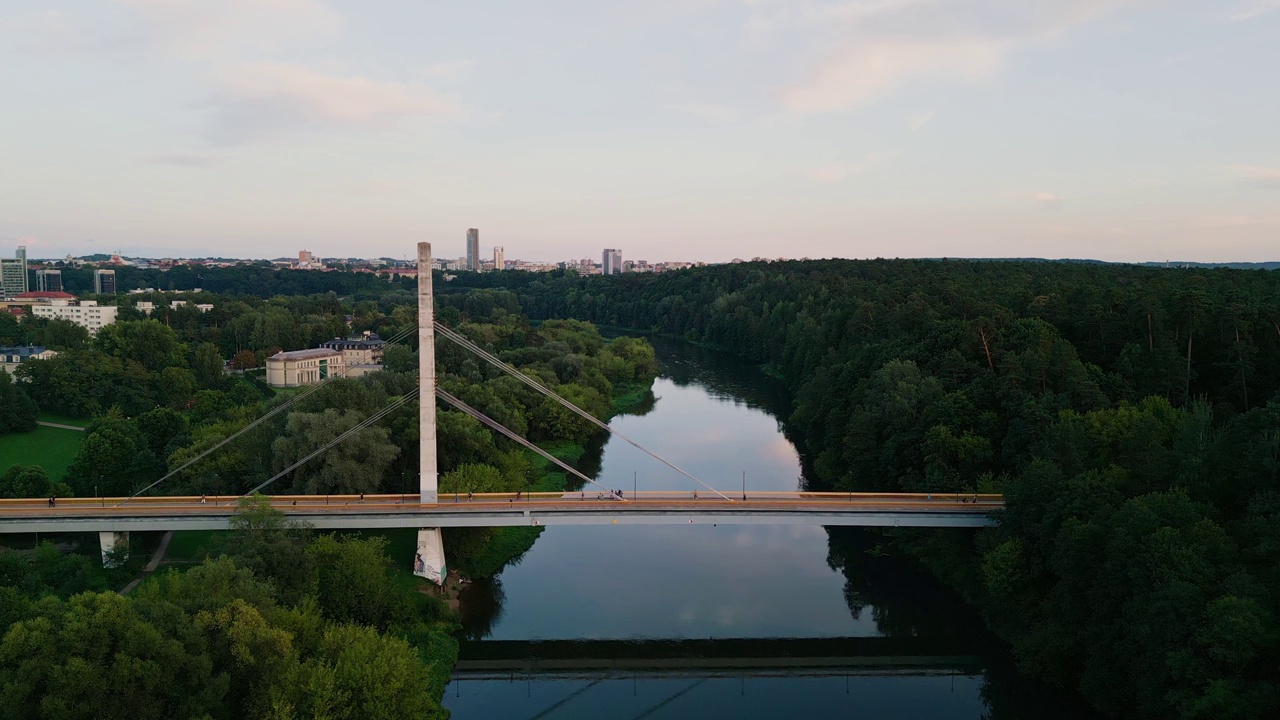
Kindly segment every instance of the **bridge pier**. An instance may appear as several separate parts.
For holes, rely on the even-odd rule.
[[[423,528],[418,531],[416,551],[413,566],[413,573],[418,576],[423,577],[439,585],[443,585],[447,572],[444,550],[442,542],[442,530],[438,528]]]
[[[115,562],[114,552],[117,547],[124,548],[126,558],[129,541],[129,533],[127,532],[99,532],[100,548],[104,567],[109,569],[115,567]]]

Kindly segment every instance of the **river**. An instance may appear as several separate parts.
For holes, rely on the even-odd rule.
[[[1016,673],[1001,645],[984,630],[977,615],[948,590],[902,559],[876,550],[887,538],[859,529],[792,526],[549,526],[522,560],[504,569],[494,581],[474,583],[462,594],[464,637],[459,664],[443,701],[457,720],[500,718],[840,718],[1051,719],[1090,717],[1077,702]],[[620,431],[728,495],[745,492],[804,488],[801,459],[779,423],[791,407],[787,388],[737,357],[672,341],[654,341],[662,371],[649,402],[612,422]],[[692,482],[622,441],[602,438],[580,465],[607,487],[629,490],[692,489]]]

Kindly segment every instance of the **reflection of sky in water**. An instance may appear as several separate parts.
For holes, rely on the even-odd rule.
[[[827,566],[827,533],[818,526],[630,526],[548,527],[522,562],[500,574],[506,600],[490,639],[537,639],[664,637],[795,637],[876,635],[870,612],[855,622],[843,597],[844,578]],[[615,418],[618,430],[727,494],[741,493],[741,473],[746,470],[748,495],[753,490],[795,490],[800,472],[797,453],[781,434],[775,417],[737,402],[715,398],[697,384],[680,387],[665,378],[655,382],[656,406],[647,416]],[[600,483],[630,492],[633,472],[639,472],[639,489],[691,489],[693,482],[620,440],[610,439],[604,450]]]

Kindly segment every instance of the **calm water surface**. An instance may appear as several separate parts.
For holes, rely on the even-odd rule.
[[[490,582],[473,584],[463,595],[465,635],[459,667],[443,701],[457,720],[488,718],[932,718],[976,719],[1087,717],[1072,701],[1015,674],[1000,647],[956,597],[901,560],[874,552],[884,537],[855,529],[789,526],[548,526],[529,553]],[[747,492],[804,488],[800,458],[778,422],[791,408],[786,388],[734,357],[681,344],[658,341],[662,373],[653,386],[653,401],[612,422],[619,430],[727,494],[741,494],[745,471]],[[692,482],[620,440],[603,441],[581,464],[604,485],[625,490],[691,489]],[[672,643],[679,638],[710,642]]]

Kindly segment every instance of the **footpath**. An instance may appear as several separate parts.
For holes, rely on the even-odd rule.
[[[173,531],[168,531],[163,536],[155,552],[150,560],[144,568],[141,575],[133,580],[118,592],[122,595],[128,595],[138,584],[155,571],[163,560],[173,535]]]

